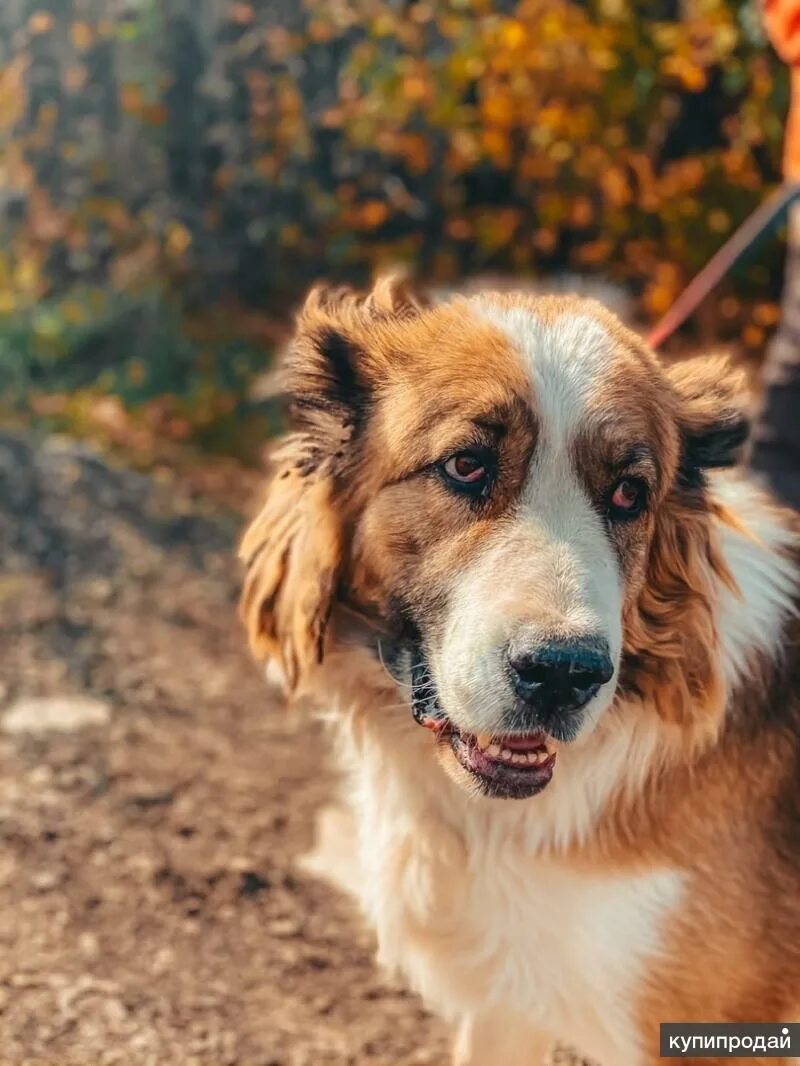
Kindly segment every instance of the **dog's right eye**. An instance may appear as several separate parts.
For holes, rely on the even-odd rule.
[[[477,451],[473,450],[466,450],[455,453],[441,464],[441,469],[448,483],[459,492],[465,492],[471,495],[480,496],[485,495],[488,489],[490,476],[486,457]]]

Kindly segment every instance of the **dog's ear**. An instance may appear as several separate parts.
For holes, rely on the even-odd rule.
[[[264,506],[245,533],[239,554],[247,569],[240,609],[254,656],[278,666],[289,692],[294,692],[315,664],[322,662],[327,627],[336,591],[342,552],[341,526],[333,494],[333,477],[307,473],[308,455],[300,438],[295,438],[283,449]]]
[[[339,456],[344,444],[350,440],[363,421],[370,394],[367,354],[350,295],[345,292],[318,288],[311,292],[298,318],[296,334],[288,351],[284,371],[284,383],[289,415],[294,428],[307,439],[309,463],[316,466]]]
[[[695,483],[705,469],[728,467],[735,464],[749,431],[748,400],[745,376],[742,371],[732,370],[726,358],[715,356],[700,356],[676,364],[667,371],[677,395],[678,405],[678,422],[682,438],[681,477],[690,484]]]
[[[298,318],[296,335],[287,355],[284,382],[293,426],[307,438],[310,446],[310,459],[319,463],[344,458],[344,445],[352,440],[364,423],[374,392],[386,370],[379,344],[369,343],[380,335],[382,322],[418,314],[423,305],[411,292],[402,276],[394,274],[380,278],[368,295],[358,294],[349,289],[333,289],[321,286],[312,290]]]
[[[674,390],[674,410],[681,438],[680,468],[675,488],[656,511],[646,579],[636,602],[630,606],[626,618],[627,650],[636,675],[635,688],[655,705],[664,720],[693,725],[699,736],[713,735],[722,718],[727,692],[722,671],[715,609],[721,584],[733,591],[737,588],[712,533],[711,510],[719,514],[719,505],[696,491],[704,486],[704,470],[732,466],[746,437],[748,400],[744,375],[731,369],[726,359],[718,357],[698,357],[675,364],[667,372]]]
[[[380,346],[381,329],[388,319],[420,313],[420,303],[407,291],[401,278],[394,276],[379,280],[370,294],[363,296],[346,289],[315,288],[298,316],[296,335],[286,357],[283,380],[293,431],[275,458],[276,468],[265,505],[244,536],[240,554],[247,568],[241,607],[253,654],[280,667],[289,690],[295,692],[314,665],[322,661],[328,622],[338,588],[344,549],[344,514],[358,484],[358,436],[386,368]]]

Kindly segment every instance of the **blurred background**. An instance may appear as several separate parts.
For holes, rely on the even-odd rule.
[[[132,437],[141,461],[156,440],[185,441],[252,461],[275,416],[262,380],[293,306],[311,282],[321,277],[363,282],[382,263],[408,262],[423,280],[450,283],[475,274],[545,277],[565,271],[608,279],[626,287],[643,324],[663,314],[682,287],[777,182],[788,97],[788,74],[767,44],[758,3],[749,0],[316,0],[3,0],[0,14],[0,388],[5,406],[23,405],[80,433]],[[700,340],[735,341],[744,355],[758,361],[777,318],[783,255],[778,240],[770,240],[715,292],[691,323]]]
[[[413,998],[373,968],[373,944],[348,903],[302,872],[301,858],[313,842],[313,817],[332,789],[317,725],[272,704],[237,629],[235,543],[281,417],[273,369],[295,305],[316,278],[363,283],[381,264],[407,263],[421,280],[443,287],[482,277],[540,286],[567,276],[605,287],[643,329],[665,312],[688,280],[779,182],[790,79],[765,38],[759,5],[749,0],[3,0],[0,4],[0,1023],[3,1061],[294,1066],[444,1062],[445,1032]],[[774,228],[703,304],[669,348],[674,355],[705,342],[723,345],[757,375],[778,316],[784,249]]]

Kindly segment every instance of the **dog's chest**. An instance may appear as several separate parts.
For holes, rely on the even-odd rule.
[[[430,814],[372,828],[363,860],[369,870],[362,895],[378,932],[382,961],[403,971],[431,1004],[450,1017],[499,1009],[520,1017],[574,1044],[609,1066],[634,1066],[638,1060],[635,1020],[636,1001],[653,956],[660,950],[665,919],[680,895],[681,878],[668,870],[633,876],[580,871],[524,851],[514,820],[492,825],[491,819],[447,824]]]

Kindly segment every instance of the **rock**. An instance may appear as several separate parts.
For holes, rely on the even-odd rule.
[[[59,697],[21,699],[12,705],[0,720],[0,727],[6,734],[17,735],[27,733],[72,732],[91,726],[99,726],[107,724],[110,718],[110,707],[105,703],[88,696],[63,696]]]
[[[51,891],[58,887],[64,880],[64,876],[62,871],[55,869],[45,869],[33,874],[30,879],[31,888],[38,893],[46,893]]]

